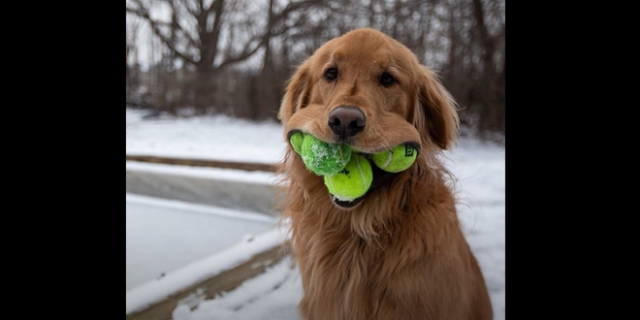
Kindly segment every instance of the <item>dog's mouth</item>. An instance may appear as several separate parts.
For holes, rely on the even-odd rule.
[[[371,155],[362,153],[363,156],[370,162],[372,170],[373,176],[372,184],[366,193],[362,196],[351,201],[346,201],[340,200],[336,198],[332,195],[330,195],[335,205],[342,209],[353,209],[363,201],[369,195],[377,188],[385,183],[391,179],[395,174],[386,172],[374,165],[370,159]]]
[[[362,196],[353,200],[354,201],[343,201],[338,199],[333,196],[331,196],[333,200],[334,204],[341,208],[346,209],[350,209],[358,205],[366,196],[366,194]]]
[[[343,143],[349,146],[358,152],[362,156],[366,158],[372,169],[372,175],[373,177],[371,185],[365,194],[353,200],[341,200],[337,198],[329,193],[333,203],[339,208],[346,210],[353,209],[361,203],[379,187],[391,180],[392,177],[396,175],[396,173],[387,172],[377,167],[373,162],[371,158],[372,154],[385,151],[385,149],[378,150],[378,149],[364,151],[361,149],[354,146],[350,140],[346,140],[342,141],[337,141],[333,143]],[[409,141],[404,143],[413,147],[417,150],[421,149],[420,146],[417,142]],[[287,139],[290,140],[292,135],[297,132],[301,132],[301,130],[290,130],[287,135]]]

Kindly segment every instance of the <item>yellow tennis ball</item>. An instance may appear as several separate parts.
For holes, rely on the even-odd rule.
[[[372,159],[376,166],[387,172],[394,173],[403,171],[409,168],[414,162],[417,156],[417,149],[409,145],[403,144],[395,147],[391,150],[386,151],[372,155]]]
[[[291,146],[294,150],[296,153],[300,154],[302,146],[302,144],[304,136],[302,132],[297,131],[291,134],[290,133],[289,139]]]
[[[373,174],[371,166],[368,160],[362,156],[354,153],[349,161],[342,171],[332,175],[325,175],[324,180],[325,184],[332,195],[339,200],[344,201],[352,201],[366,194],[371,185],[373,178]]]

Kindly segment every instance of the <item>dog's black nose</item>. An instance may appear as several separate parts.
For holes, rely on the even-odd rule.
[[[334,109],[330,114],[328,124],[333,132],[342,139],[354,136],[358,133],[364,130],[366,123],[366,119],[364,114],[359,108],[342,106]]]

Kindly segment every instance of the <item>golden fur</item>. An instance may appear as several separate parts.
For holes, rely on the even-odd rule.
[[[326,43],[302,64],[289,83],[280,111],[286,134],[292,130],[303,130],[327,142],[337,142],[327,123],[329,112],[339,105],[358,106],[366,116],[366,129],[348,141],[354,149],[364,153],[375,153],[405,142],[417,142],[421,148],[418,157],[412,168],[395,175],[380,186],[369,191],[364,200],[351,209],[344,209],[334,204],[321,178],[306,169],[299,156],[288,149],[281,168],[286,177],[286,193],[283,216],[290,218],[294,250],[301,274],[304,296],[298,308],[304,320],[443,319],[492,319],[492,311],[487,289],[480,269],[460,229],[449,173],[436,156],[455,143],[458,121],[454,101],[430,70],[420,65],[416,58],[404,45],[373,29],[357,29]],[[379,79],[383,72],[391,73],[398,82],[388,87],[380,86]],[[338,80],[331,82],[323,78],[324,71],[332,66],[338,69]]]

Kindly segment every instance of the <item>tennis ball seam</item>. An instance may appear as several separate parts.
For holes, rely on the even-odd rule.
[[[364,158],[360,161],[361,155],[355,154],[355,159],[352,158],[350,162],[346,167],[348,167],[348,171],[342,171],[336,174],[326,175],[324,180],[329,192],[333,197],[342,201],[353,201],[358,198],[365,195],[371,186],[373,175],[371,167],[368,160]],[[357,178],[358,173],[361,179],[359,182]],[[359,173],[354,172],[357,169]]]
[[[331,178],[334,175],[330,175],[329,177],[330,178],[326,180],[329,182],[331,190],[334,190],[335,192],[335,186],[334,188],[333,182]]]
[[[358,169],[359,172],[363,183],[365,185],[367,184],[365,179],[364,174],[359,161],[359,157],[356,157],[356,162]]]
[[[388,156],[386,161],[381,169],[384,169],[388,167],[391,163],[393,159],[393,152],[391,151],[387,151]]]
[[[372,155],[372,160],[377,167],[385,171],[395,173],[407,170],[415,161],[417,157],[417,149],[411,145],[405,144],[401,144],[388,151],[385,151]]]

